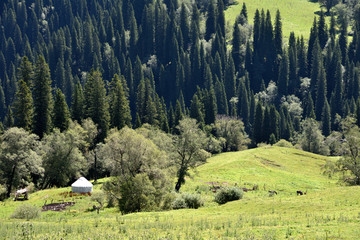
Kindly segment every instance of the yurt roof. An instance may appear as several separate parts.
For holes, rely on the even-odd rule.
[[[75,187],[91,187],[94,185],[88,181],[85,177],[81,177],[70,186]]]

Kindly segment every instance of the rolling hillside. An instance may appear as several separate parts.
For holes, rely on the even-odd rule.
[[[99,215],[94,212],[88,210],[93,204],[87,196],[74,199],[76,205],[62,212],[43,212],[39,218],[30,222],[8,219],[16,206],[23,203],[9,200],[0,205],[0,239],[108,239],[112,238],[133,239],[290,239],[355,239],[360,233],[360,211],[360,188],[340,186],[336,183],[336,179],[330,179],[321,174],[321,166],[328,160],[334,159],[308,153],[299,150],[276,147],[265,147],[241,152],[221,154],[213,157],[205,164],[197,168],[197,172],[192,179],[188,179],[185,185],[181,190],[185,192],[199,192],[206,201],[204,207],[196,210],[185,209],[162,212],[138,213],[125,215],[121,215],[116,208],[108,208],[101,211]],[[255,184],[259,184],[259,190],[245,193],[244,199],[219,206],[213,202],[214,194],[207,189],[210,181],[215,182],[240,185],[249,187]],[[28,203],[40,206],[44,203],[45,198],[59,201],[59,193],[70,190],[67,188],[46,190],[32,194]],[[307,195],[297,197],[294,191],[299,190],[308,190]],[[268,189],[277,190],[280,194],[273,196],[269,196]],[[95,191],[100,190],[101,184],[95,185]]]
[[[226,20],[232,24],[241,11],[244,1],[247,7],[248,17],[251,24],[253,23],[254,16],[256,9],[262,9],[266,10],[269,9],[273,20],[275,18],[276,12],[279,8],[281,14],[283,27],[283,34],[286,39],[293,30],[297,36],[303,35],[305,39],[308,39],[310,33],[310,29],[313,23],[314,18],[320,10],[319,3],[306,0],[236,0],[238,4],[229,7],[226,12]]]

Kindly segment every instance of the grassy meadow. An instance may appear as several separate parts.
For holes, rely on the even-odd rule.
[[[290,34],[290,32],[294,31],[297,37],[303,35],[305,39],[308,39],[310,33],[310,29],[313,23],[314,17],[316,16],[318,17],[317,13],[321,10],[318,2],[312,2],[308,0],[235,0],[238,4],[230,6],[226,11],[226,20],[232,25],[234,22],[236,17],[240,14],[242,7],[243,3],[245,2],[247,8],[249,21],[252,25],[256,9],[259,9],[260,12],[263,8],[265,10],[269,9],[274,24],[277,9],[279,9],[281,15],[283,27],[283,34],[286,39]]]
[[[328,161],[334,161],[334,158],[329,158],[293,149],[277,147],[263,147],[261,148],[231,153],[219,154],[209,159],[207,163],[197,168],[187,180],[181,191],[201,194],[205,206],[196,210],[189,209],[121,215],[117,208],[106,208],[98,214],[94,211],[90,211],[94,202],[88,197],[81,196],[64,198],[60,193],[71,190],[69,188],[51,189],[31,194],[28,203],[41,207],[45,202],[76,201],[75,205],[61,212],[42,212],[40,217],[31,221],[10,219],[10,216],[16,207],[25,203],[8,200],[0,203],[0,239],[358,239],[360,235],[360,187],[341,186],[335,178],[331,179],[322,174],[322,166]],[[244,198],[220,206],[213,201],[215,194],[208,189],[212,183],[227,186],[237,185],[248,188],[258,185],[258,190],[244,193]],[[307,195],[297,196],[296,190],[307,191]],[[100,191],[102,179],[94,188],[94,191]],[[277,190],[278,195],[270,196],[268,190]]]

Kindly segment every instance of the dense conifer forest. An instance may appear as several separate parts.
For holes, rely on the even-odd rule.
[[[128,1],[124,0],[60,1],[43,0],[27,1],[8,0],[2,3],[0,23],[0,116],[5,128],[16,126],[31,130],[41,137],[55,127],[66,130],[69,117],[80,122],[89,116],[102,131],[98,141],[103,140],[109,128],[128,126],[138,127],[145,123],[158,126],[166,132],[173,132],[182,115],[188,115],[204,125],[214,124],[217,114],[241,118],[249,135],[254,143],[268,142],[272,133],[276,140],[283,139],[290,140],[296,131],[300,131],[300,121],[306,118],[313,118],[322,123],[322,132],[326,137],[334,130],[339,130],[340,119],[357,112],[359,106],[359,68],[360,52],[359,48],[360,12],[356,11],[350,16],[344,13],[331,16],[330,25],[325,22],[325,12],[320,12],[307,36],[295,36],[292,32],[287,43],[283,41],[281,12],[272,17],[266,9],[256,11],[253,25],[250,26],[245,3],[234,25],[230,27],[225,22],[224,9],[228,6],[222,1],[202,1],[192,4],[185,1]]]
[[[205,150],[214,153],[241,149],[242,144],[254,146],[260,143],[275,143],[281,139],[300,145],[304,150],[331,155],[341,155],[339,148],[331,144],[343,138],[337,132],[344,130],[344,119],[351,115],[360,125],[360,9],[350,5],[351,1],[343,6],[343,11],[321,11],[315,19],[308,36],[296,36],[292,32],[285,42],[283,34],[281,14],[279,10],[274,17],[265,9],[258,9],[251,25],[245,3],[234,24],[225,22],[225,9],[234,2],[220,0],[214,1],[146,0],[28,0],[5,0],[0,5],[0,115],[2,131],[17,126],[51,142],[51,132],[60,134],[76,122],[86,129],[89,117],[96,126],[97,135],[86,146],[78,147],[84,155],[96,149],[96,144],[104,141],[112,128],[138,128],[147,124],[174,135],[181,135],[181,120],[187,117],[193,118],[210,139]],[[235,129],[243,135],[243,142],[231,146],[230,141],[222,141]],[[230,118],[238,122],[231,127],[215,125],[218,120],[229,121]],[[43,186],[63,185],[69,178],[60,183],[44,179]],[[187,172],[181,172],[181,165],[178,175],[180,186]],[[311,132],[320,140],[312,145]],[[322,147],[325,137],[328,141],[326,152]],[[103,174],[89,171],[92,177]],[[94,170],[98,167],[95,154]]]

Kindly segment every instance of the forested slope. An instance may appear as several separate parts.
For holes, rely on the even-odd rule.
[[[14,125],[31,129],[39,135],[50,131],[53,127],[66,128],[67,124],[62,124],[70,115],[75,121],[91,117],[102,131],[99,140],[105,138],[108,128],[129,125],[137,127],[146,122],[171,133],[183,115],[188,115],[207,125],[213,123],[217,115],[227,115],[241,118],[254,143],[267,142],[273,133],[275,139],[291,139],[300,128],[300,121],[306,118],[313,118],[321,122],[322,132],[326,137],[333,130],[339,130],[339,121],[354,112],[359,104],[359,70],[357,66],[360,59],[359,41],[360,15],[358,10],[349,15],[335,11],[329,25],[325,24],[325,12],[320,12],[306,38],[291,34],[287,42],[283,42],[281,12],[272,17],[266,9],[256,11],[253,25],[249,24],[248,13],[244,5],[231,31],[226,28],[224,10],[230,2],[214,1],[201,1],[196,4],[174,1],[79,0],[74,2],[69,0],[56,1],[46,0],[24,1],[9,0],[1,3],[0,34],[0,116],[6,128]],[[68,113],[62,99],[62,92],[70,111]],[[352,34],[352,40],[348,41],[348,29]],[[27,56],[29,62],[21,57]]]

